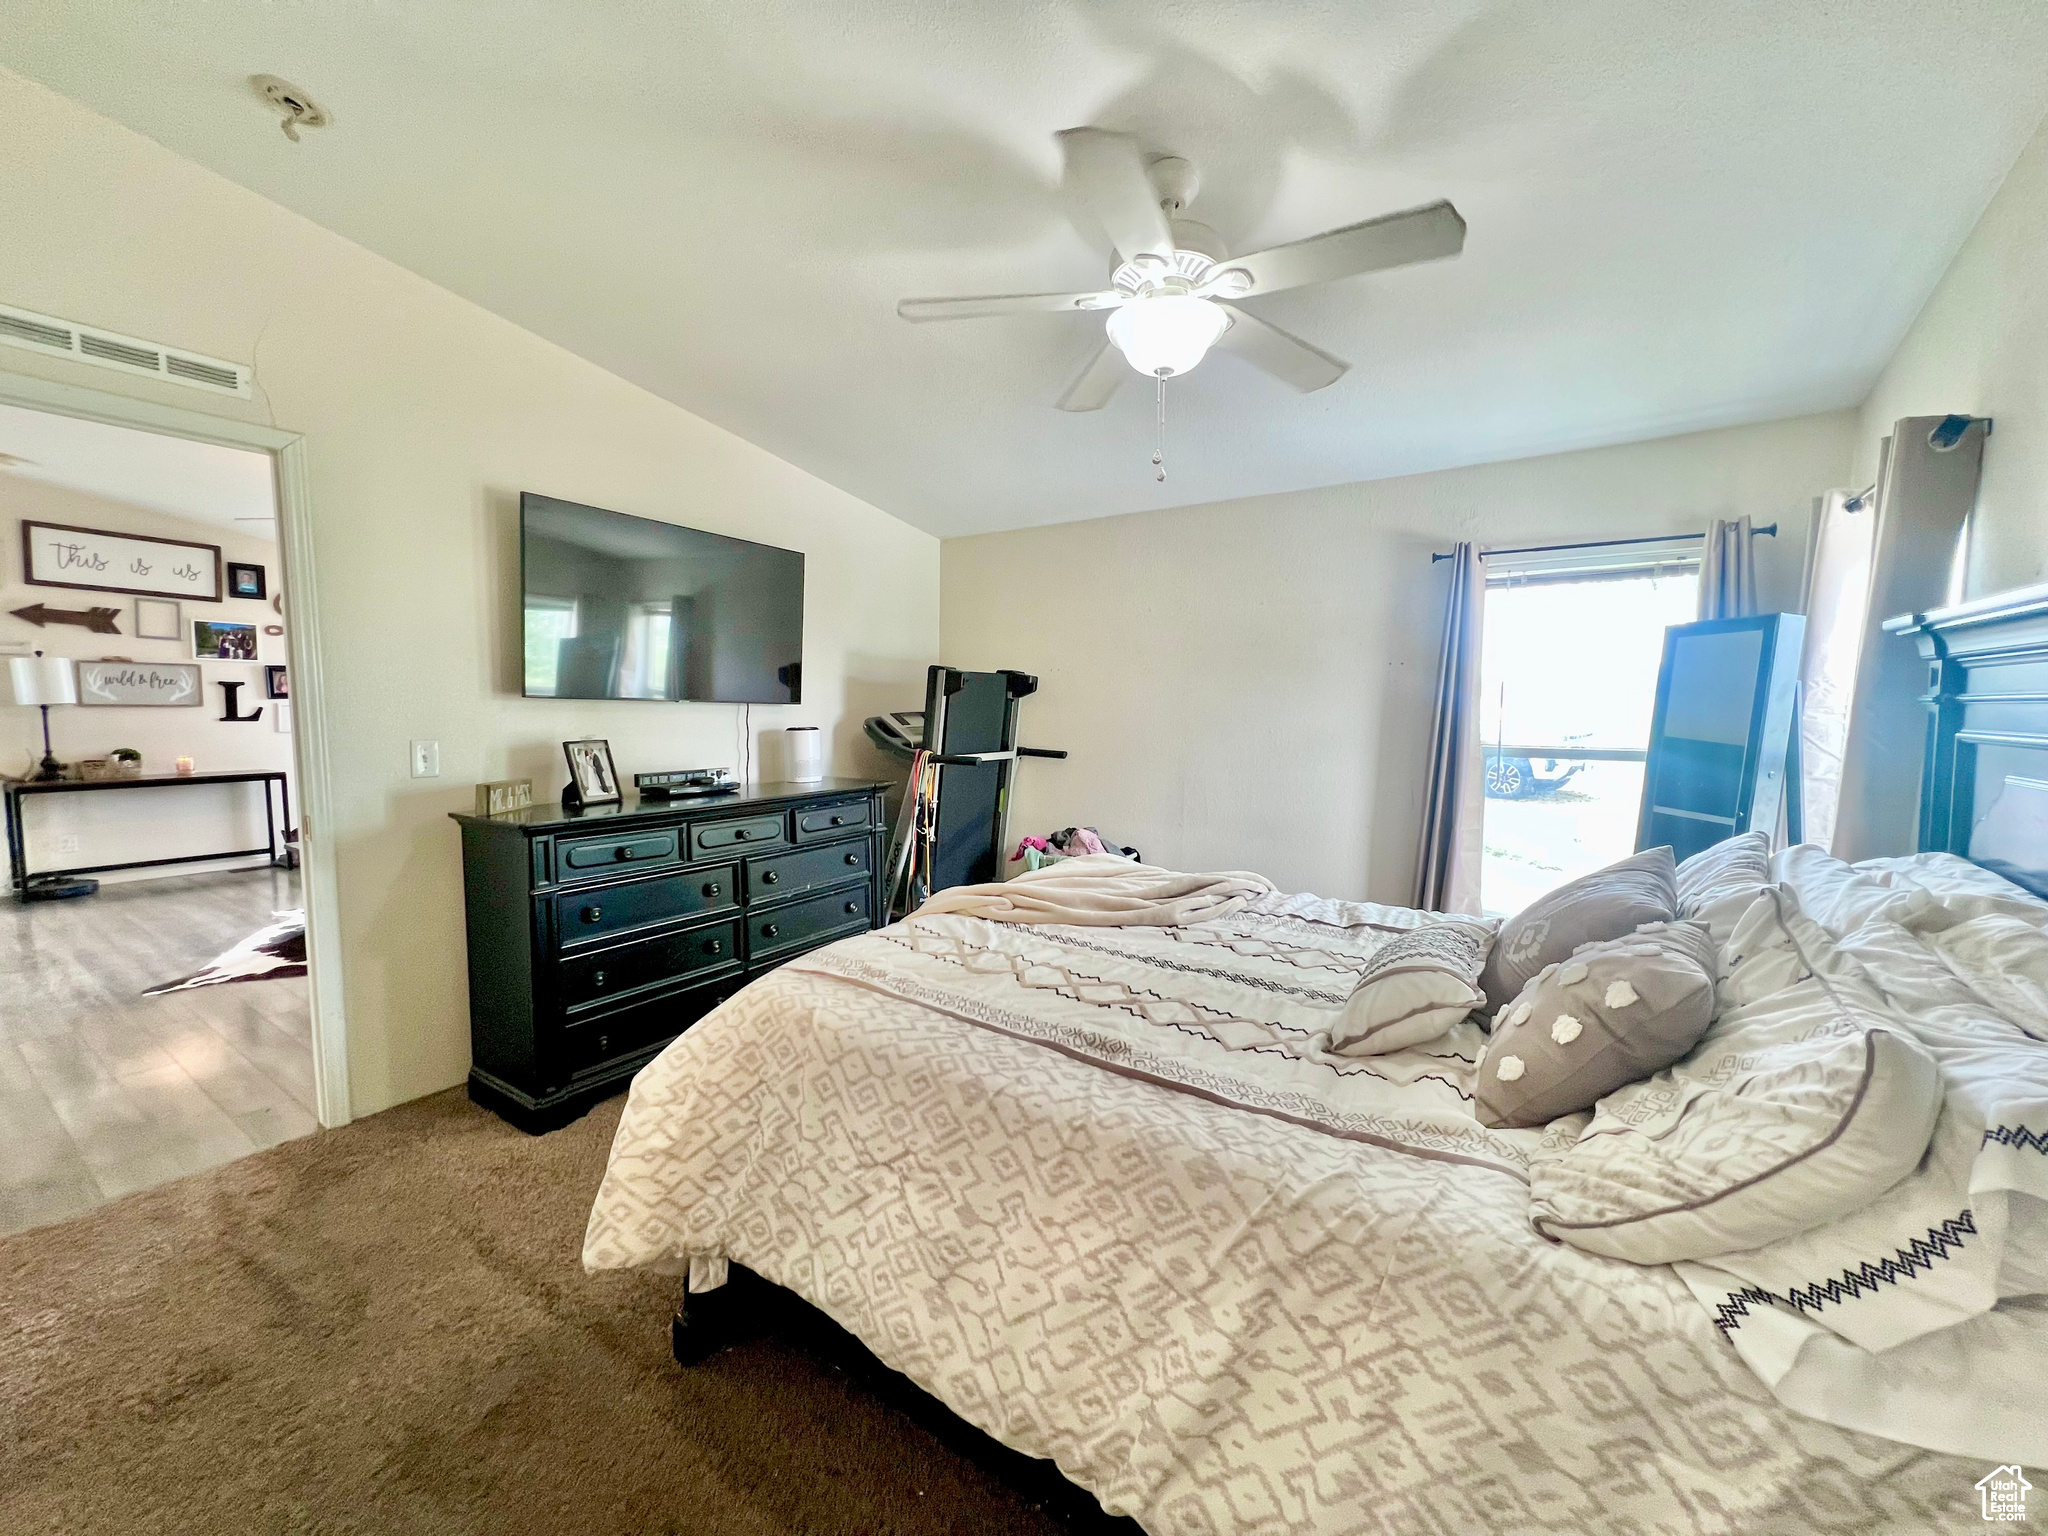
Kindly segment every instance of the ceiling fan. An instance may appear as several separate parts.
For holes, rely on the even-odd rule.
[[[1182,216],[1199,187],[1195,169],[1178,156],[1148,157],[1132,136],[1084,126],[1059,132],[1067,183],[1097,216],[1120,257],[1107,289],[1093,292],[902,300],[897,313],[907,321],[924,322],[1029,312],[1109,312],[1104,344],[1056,403],[1064,411],[1093,411],[1107,404],[1129,368],[1161,380],[1192,370],[1213,346],[1221,346],[1304,393],[1326,387],[1345,374],[1349,365],[1243,309],[1231,301],[1460,254],[1466,223],[1447,200],[1399,212],[1245,255],[1231,258],[1212,229]]]

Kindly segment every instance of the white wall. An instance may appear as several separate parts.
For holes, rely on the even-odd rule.
[[[942,650],[951,666],[1015,668],[1040,675],[1042,691],[1022,706],[1024,743],[1071,750],[1069,761],[1025,764],[1012,828],[1020,834],[1089,823],[1138,846],[1148,860],[1185,868],[1255,867],[1289,889],[1404,903],[1410,893],[1445,582],[1428,555],[1461,538],[1502,545],[1699,531],[1708,518],[1747,514],[1782,531],[1757,545],[1764,606],[1796,607],[1811,499],[1848,474],[1854,417],[1845,412],[1649,442],[1285,495],[946,541],[943,550]]]
[[[268,601],[229,599],[219,604],[180,602],[188,636],[178,641],[137,639],[134,597],[29,585],[22,580],[21,519],[216,544],[227,561],[261,564],[272,592],[282,576],[276,543],[239,529],[198,522],[10,474],[0,474],[0,637],[55,655],[87,660],[116,656],[144,662],[193,661],[188,627],[196,619],[219,618],[254,623],[260,632],[257,662],[200,662],[205,694],[198,708],[60,706],[51,710],[51,744],[66,764],[126,746],[143,753],[145,774],[171,774],[177,756],[191,756],[198,771],[292,768],[292,737],[275,731],[276,707],[265,698],[263,663],[285,663],[285,638],[261,635],[263,625],[284,623]],[[31,869],[75,867],[263,845],[266,836],[260,785],[227,785],[43,797],[32,801],[25,816]],[[41,711],[11,705],[0,709],[0,767],[15,774],[41,756]],[[68,609],[110,605],[120,609],[118,637],[95,634],[76,626],[31,626],[12,611],[38,603]],[[222,680],[241,681],[240,714],[264,711],[253,724],[222,721]],[[236,866],[223,862],[103,875],[109,881]]]
[[[800,549],[808,554],[804,706],[753,709],[757,733],[800,722],[824,726],[837,770],[894,772],[860,738],[862,716],[922,695],[922,670],[937,654],[938,544],[929,536],[41,87],[0,72],[0,301],[255,365],[261,397],[251,405],[7,349],[0,367],[267,423],[307,436],[337,800],[330,838],[339,881],[354,1108],[365,1113],[461,1081],[469,1061],[458,839],[446,813],[470,807],[476,780],[529,775],[550,795],[562,784],[561,739],[608,736],[622,771],[736,762],[738,710],[728,706],[522,700],[519,696],[517,497],[522,488]],[[441,741],[443,778],[408,778],[407,741],[418,736]]]
[[[1903,416],[1960,413],[1993,417],[1996,425],[1985,449],[1983,476],[1971,533],[1967,594],[1973,598],[2048,579],[2048,124],[2044,124],[2020,156],[1877,382],[1862,409],[1857,438],[1858,485],[1875,478],[1879,442]]]

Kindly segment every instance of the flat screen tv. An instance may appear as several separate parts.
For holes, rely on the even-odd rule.
[[[804,565],[802,553],[529,493],[521,494],[524,695],[532,697],[790,704],[800,702]]]

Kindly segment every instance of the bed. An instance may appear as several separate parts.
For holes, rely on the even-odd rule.
[[[1855,1374],[1782,1369],[1767,1292],[1701,1265],[1635,1265],[1546,1239],[1531,1226],[1531,1171],[1569,1148],[1585,1117],[1523,1131],[1488,1130],[1472,1116],[1472,1075],[1486,1038],[1469,1019],[1428,1044],[1379,1058],[1333,1058],[1318,1033],[1380,944],[1434,920],[1408,910],[1278,894],[1251,899],[1225,918],[1161,929],[1024,926],[953,914],[917,919],[806,956],[750,987],[679,1039],[637,1078],[587,1231],[586,1265],[665,1269],[704,1294],[736,1263],[804,1297],[971,1424],[1062,1472],[1155,1535],[1234,1531],[1930,1531],[1977,1515],[1976,1483],[2006,1454],[1952,1454],[1853,1427],[1860,1406],[1809,1400]],[[1893,963],[1854,948],[1871,912],[1981,911],[2048,925],[2048,838],[2034,838],[2025,782],[2048,780],[2048,593],[2039,602],[1902,624],[1934,661],[1927,795],[1946,797],[1924,857],[1855,870],[1805,852],[1771,874],[1839,927],[1846,965]],[[2048,1319],[2027,1297],[1995,1307],[1969,1359],[2035,1361]],[[2046,1118],[2003,1149],[2027,1179]],[[2040,1239],[2015,1218],[2015,1246]]]

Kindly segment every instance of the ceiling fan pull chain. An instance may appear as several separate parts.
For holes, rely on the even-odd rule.
[[[1156,480],[1163,483],[1166,478],[1164,466],[1164,442],[1165,426],[1164,387],[1167,375],[1162,371],[1157,376],[1157,445],[1151,459],[1156,471]]]

